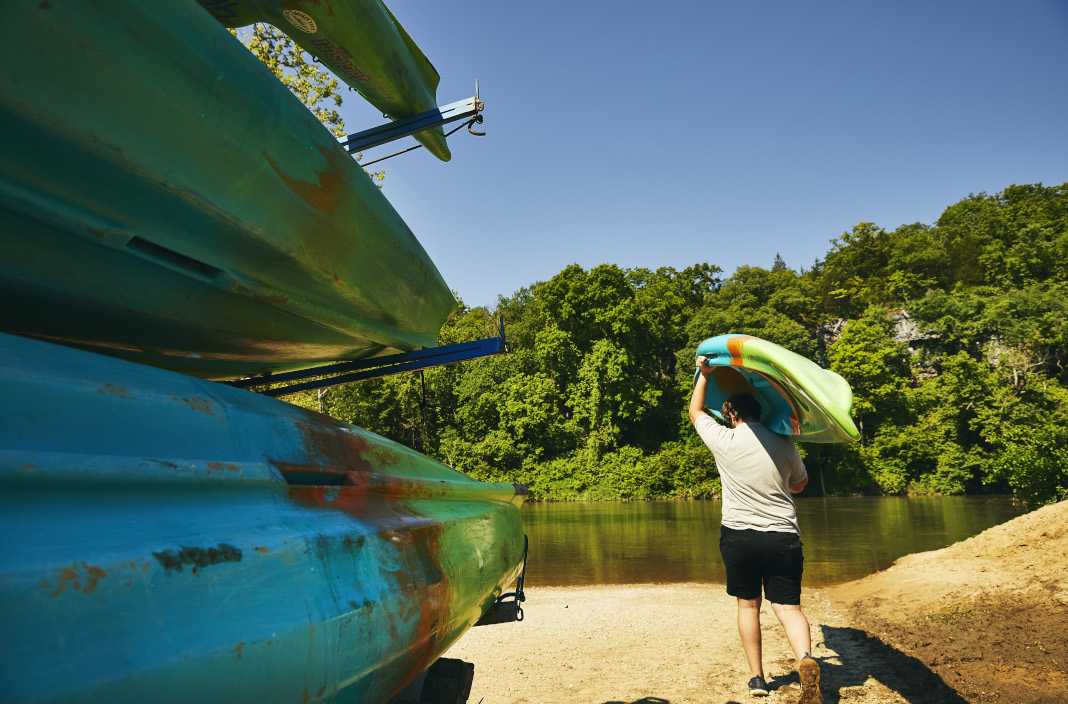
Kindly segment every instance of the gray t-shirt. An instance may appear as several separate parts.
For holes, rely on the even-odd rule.
[[[705,415],[698,418],[695,424],[696,431],[712,452],[720,475],[723,494],[722,525],[733,529],[799,533],[795,508],[789,485],[805,479],[807,473],[798,451],[791,439],[774,433],[758,422],[745,422],[732,429],[721,426],[711,416]]]

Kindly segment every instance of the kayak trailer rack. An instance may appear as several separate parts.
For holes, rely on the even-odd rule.
[[[468,131],[477,136],[484,136],[484,132],[475,131],[472,126],[484,122],[481,113],[485,105],[480,99],[476,80],[476,95],[470,98],[359,132],[348,135],[340,140],[341,146],[350,154],[356,153],[400,139],[428,129],[461,120],[467,119]],[[360,165],[365,167],[391,157],[419,148],[420,144]],[[462,125],[446,135],[448,136],[464,125]]]
[[[380,377],[493,356],[508,352],[509,348],[503,336],[436,347],[409,352],[355,361],[336,363],[297,371],[265,375],[223,382],[227,385],[245,389],[269,385],[286,384],[262,390],[257,393],[271,397],[277,397],[304,391],[321,389]]]

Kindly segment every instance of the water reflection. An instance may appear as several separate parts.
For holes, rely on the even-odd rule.
[[[526,584],[533,586],[697,582],[720,583],[725,580],[718,547],[721,502],[717,501],[692,502],[604,502],[529,504],[522,509],[524,524],[531,543]],[[1026,508],[1007,497],[935,497],[919,498],[879,497],[851,498],[800,498],[796,502],[806,557],[805,586],[821,586],[857,579],[887,567],[903,555],[942,548],[1024,513]]]

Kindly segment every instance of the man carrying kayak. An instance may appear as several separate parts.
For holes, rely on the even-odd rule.
[[[797,659],[802,688],[799,704],[820,704],[820,666],[811,655],[810,625],[800,606],[803,554],[792,493],[802,492],[809,478],[793,441],[770,431],[759,422],[761,407],[752,394],[734,394],[723,404],[722,415],[730,427],[724,427],[703,410],[711,367],[707,366],[705,357],[698,357],[699,375],[689,405],[689,415],[699,436],[713,453],[722,483],[722,518],[720,549],[726,570],[728,594],[737,598],[737,620],[742,645],[753,677],[748,684],[751,695],[765,696],[769,693],[762,666],[760,611],[762,596],[767,599],[783,627]]]

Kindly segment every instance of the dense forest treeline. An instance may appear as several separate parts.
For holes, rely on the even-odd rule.
[[[293,401],[373,431],[428,454],[480,480],[524,483],[540,499],[708,497],[720,491],[715,464],[685,418],[698,342],[726,332],[756,335],[811,358],[843,375],[854,389],[854,414],[863,439],[852,445],[799,444],[813,479],[809,490],[831,494],[868,494],[1013,492],[1030,501],[1048,502],[1068,497],[1068,214],[1068,184],[1012,186],[995,195],[975,194],[947,208],[934,225],[910,224],[891,231],[863,222],[833,241],[825,259],[796,272],[777,257],[771,267],[742,266],[729,276],[713,263],[700,263],[682,270],[569,266],[552,278],[499,299],[496,311],[463,307],[441,329],[439,344],[494,336],[502,318],[512,352],[507,355],[290,397]]]

